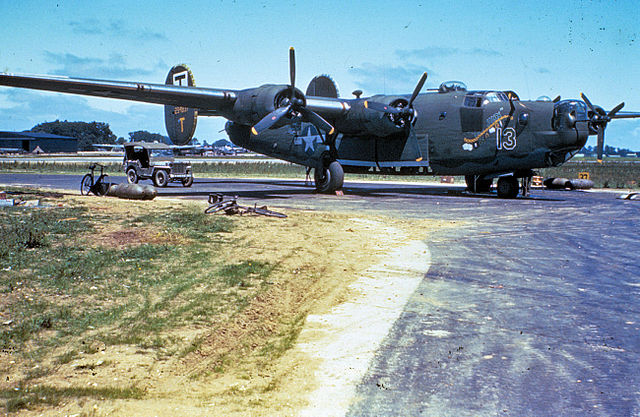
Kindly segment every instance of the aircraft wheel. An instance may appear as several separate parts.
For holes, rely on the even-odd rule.
[[[317,192],[322,193],[332,193],[342,188],[344,180],[344,172],[342,166],[336,161],[332,161],[327,168],[320,169],[316,168],[314,171],[314,179]]]
[[[491,179],[481,179],[483,180],[479,180],[476,182],[476,186],[477,192],[486,193],[491,191],[491,188],[493,184],[493,180]]]
[[[519,192],[519,184],[517,179],[513,176],[508,176],[506,177],[499,177],[497,184],[497,191],[498,197],[511,199],[516,198]]]
[[[127,177],[128,183],[137,184],[139,180],[139,178],[135,168],[129,168],[126,173],[127,175]]]
[[[166,187],[168,183],[168,175],[166,171],[161,169],[159,169],[154,173],[153,177],[153,181],[156,187]]]
[[[193,176],[191,176],[187,178],[182,180],[182,183],[184,187],[191,187],[194,181],[194,180]]]
[[[493,179],[480,179],[482,178],[475,179],[475,176],[471,175],[466,175],[465,180],[466,184],[469,191],[474,193],[478,192],[479,193],[485,193],[490,192],[493,183]]]

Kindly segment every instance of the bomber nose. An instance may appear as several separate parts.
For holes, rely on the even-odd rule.
[[[585,145],[588,138],[589,132],[587,112],[587,108],[584,102],[579,100],[563,100],[554,104],[554,114],[552,123],[553,129],[557,131],[560,139],[560,147],[569,147],[579,149]]]

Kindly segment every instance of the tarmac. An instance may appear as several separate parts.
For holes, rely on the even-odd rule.
[[[417,285],[356,384],[346,414],[352,416],[408,415],[417,416],[585,416],[639,416],[640,408],[640,200],[619,200],[616,193],[534,190],[529,198],[502,201],[493,194],[475,195],[465,193],[464,187],[400,183],[346,183],[343,197],[316,194],[300,180],[198,179],[190,190],[177,185],[159,190],[161,195],[205,200],[212,191],[237,196],[242,205],[266,204],[271,208],[353,211],[411,219],[416,218],[456,221],[457,227],[435,232],[416,230],[414,238],[423,241],[430,253],[430,269]],[[79,189],[80,176],[0,174],[0,185],[35,185],[63,189]]]

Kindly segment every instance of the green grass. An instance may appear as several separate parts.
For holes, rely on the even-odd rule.
[[[78,353],[77,351],[72,349],[60,355],[55,359],[54,363],[57,365],[61,365],[66,364],[71,362],[76,358],[78,357]]]
[[[274,268],[273,266],[267,263],[254,261],[245,261],[238,264],[223,265],[218,271],[218,274],[228,286],[233,287],[237,286],[241,287],[252,286],[255,280],[263,281],[265,279],[270,275]]]
[[[0,161],[0,172],[25,172],[56,173],[79,174],[89,172],[89,162],[76,163],[60,162],[38,162],[25,160],[23,161]],[[124,175],[121,163],[105,163],[104,172],[110,175]]]
[[[78,219],[86,212],[81,208],[43,209],[22,208],[18,205],[13,207],[4,207],[0,219],[0,229],[2,233],[2,239],[0,239],[0,259],[10,267],[16,262],[18,267],[22,263],[32,261],[28,250],[35,249],[41,249],[50,247],[52,242],[66,235],[72,235],[81,230],[86,230],[90,228],[85,222]]]
[[[128,344],[154,350],[159,357],[176,354],[185,355],[196,349],[202,338],[189,342],[171,336],[170,331],[188,326],[211,326],[220,317],[231,317],[243,310],[256,295],[263,291],[275,268],[274,264],[251,259],[250,253],[244,260],[228,261],[225,253],[237,245],[246,245],[233,237],[236,220],[228,217],[205,215],[199,206],[161,208],[132,218],[103,211],[99,215],[80,201],[73,207],[38,209],[4,208],[0,217],[0,246],[0,295],[9,299],[4,312],[13,322],[0,328],[0,348],[18,356],[29,369],[51,356],[51,367],[41,366],[19,382],[26,387],[34,380],[46,376],[58,366],[71,362],[83,352],[88,353],[89,341],[94,340],[110,345]],[[135,390],[47,389],[40,386],[38,390],[6,390],[0,394],[6,401],[8,410],[16,410],[36,404],[55,404],[67,396],[80,397],[130,398],[144,394]],[[91,244],[96,225],[107,222],[127,230],[142,228],[154,230],[164,236],[180,238],[177,242],[137,243],[132,246],[112,247]],[[43,197],[34,191],[33,198]]]
[[[74,399],[89,398],[97,400],[130,399],[140,399],[144,397],[144,391],[133,386],[125,387],[75,387],[61,388],[44,385],[24,387],[17,387],[17,389],[8,389],[0,390],[0,396],[5,402],[7,412],[16,412],[26,408],[32,408],[38,405],[44,405],[55,406],[66,400]]]
[[[132,226],[139,226],[147,224],[151,224],[163,227],[168,230],[179,234],[186,237],[196,239],[200,241],[207,241],[211,233],[230,233],[233,229],[233,223],[231,219],[226,217],[204,215],[201,209],[196,207],[192,207],[178,211],[168,208],[158,211],[133,218],[128,221],[128,224]]]
[[[306,168],[302,166],[286,163],[260,162],[253,163],[247,162],[232,163],[218,162],[202,162],[194,165],[194,173],[195,177],[236,178],[249,178],[253,177],[276,178],[298,178],[302,179],[306,177]],[[6,162],[0,162],[0,172],[7,173],[39,173],[62,174],[80,174],[87,173],[86,164],[74,163],[40,163],[23,161],[19,162]],[[359,181],[363,180],[382,181],[394,181],[415,182],[439,180],[439,177],[432,177],[423,175],[417,176],[382,175],[354,174],[345,174],[346,181]],[[105,172],[112,176],[123,176],[122,165],[118,163],[106,164]],[[464,183],[464,177],[454,177],[455,183]]]
[[[242,162],[238,163],[216,162],[204,162],[194,164],[194,174],[201,177],[206,176],[243,177],[254,176],[281,177],[285,176],[304,177],[305,173],[305,168],[301,166],[285,163],[266,162]],[[7,161],[0,161],[0,172],[11,173],[33,173],[80,174],[88,172],[88,163],[53,162]],[[124,176],[122,163],[113,163],[104,163],[104,172],[111,176]]]
[[[590,178],[598,188],[638,188],[640,185],[640,163],[628,161],[605,161],[602,163],[582,161],[571,161],[559,167],[552,168],[548,168],[540,170],[542,176],[549,177],[578,178],[579,173],[586,172],[590,174]],[[639,159],[635,158],[636,162]]]
[[[291,321],[287,322],[282,332],[276,338],[261,349],[260,354],[269,361],[271,361],[275,358],[279,358],[288,350],[293,347],[305,322],[306,314],[301,313],[294,317]]]
[[[601,165],[589,159],[575,159],[559,167],[540,169],[539,173],[545,177],[558,177],[577,178],[579,172],[589,172],[596,187],[611,188],[636,188],[640,186],[640,164],[637,158],[606,160]],[[194,169],[196,177],[258,177],[279,178],[288,177],[305,178],[305,168],[298,165],[268,162],[255,163],[243,162],[233,164],[222,162],[206,162],[194,164]],[[86,163],[33,162],[25,161],[16,162],[5,161],[0,163],[0,172],[25,172],[78,174],[86,172]],[[347,174],[346,179],[351,181],[364,180],[381,180],[406,181],[411,182],[438,179],[438,177],[352,174]],[[107,163],[105,170],[109,175],[116,176],[123,175],[121,163]],[[460,184],[464,181],[463,177],[455,177],[455,182]]]

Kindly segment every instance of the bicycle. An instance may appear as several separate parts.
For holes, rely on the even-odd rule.
[[[242,215],[247,214],[257,214],[272,217],[285,218],[288,217],[284,214],[267,209],[267,206],[258,207],[256,203],[253,207],[240,206],[237,202],[237,196],[227,200],[224,200],[224,196],[221,194],[209,194],[209,201],[210,206],[203,212],[206,214],[211,214],[219,212],[223,212],[228,215],[233,215],[238,214]]]
[[[89,195],[90,192],[97,196],[104,196],[106,193],[108,188],[108,184],[105,180],[109,175],[104,173],[104,166],[98,163],[93,163],[87,168],[92,171],[88,173],[82,178],[80,187],[81,195]],[[95,178],[95,171],[98,166],[100,170],[100,174],[96,180]]]
[[[206,214],[212,214],[221,211],[225,211],[225,214],[238,214],[239,210],[238,211],[239,207],[236,201],[237,196],[228,200],[224,200],[223,194],[210,194],[208,201],[210,205],[204,212]]]

